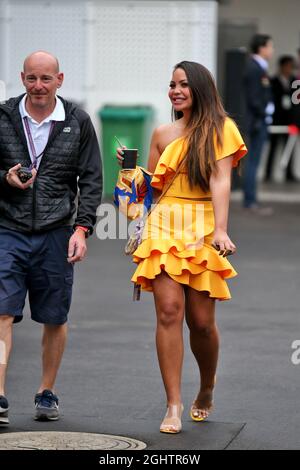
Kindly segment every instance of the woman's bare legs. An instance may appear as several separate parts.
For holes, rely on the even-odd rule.
[[[200,389],[192,408],[193,417],[200,420],[207,417],[212,406],[214,385],[217,366],[219,347],[219,336],[217,327],[215,321],[215,300],[210,298],[207,292],[200,292],[188,287],[185,288],[186,298],[186,320],[190,330],[190,341],[191,349],[196,359],[200,373]]]
[[[163,272],[152,281],[157,319],[156,342],[159,364],[166,392],[168,409],[164,420],[161,426],[161,431],[166,432],[179,432],[181,428],[181,422],[180,420],[182,411],[181,398],[181,377],[183,358],[183,332],[184,306],[184,291],[182,286],[173,280],[164,272]]]
[[[184,291],[181,285],[173,280],[164,272],[163,272],[152,281],[157,319],[156,341],[158,358],[167,397],[167,404],[176,404],[181,403],[181,377],[183,357],[183,332],[184,306]]]

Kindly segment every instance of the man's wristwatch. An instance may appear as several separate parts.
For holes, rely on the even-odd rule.
[[[74,231],[81,230],[85,233],[85,238],[89,238],[88,237],[90,234],[90,229],[87,227],[82,226],[78,225],[76,227],[75,225]]]

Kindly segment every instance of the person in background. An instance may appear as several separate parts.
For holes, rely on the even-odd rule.
[[[47,52],[38,51],[26,57],[21,77],[26,93],[8,100],[0,106],[0,424],[7,425],[9,404],[5,394],[5,377],[11,348],[13,323],[22,321],[25,298],[28,292],[32,320],[43,325],[42,354],[42,376],[40,386],[35,397],[35,420],[57,420],[59,416],[58,398],[54,391],[54,385],[66,343],[68,314],[71,302],[74,264],[84,259],[87,250],[86,237],[92,233],[96,218],[96,210],[101,201],[102,185],[101,159],[96,135],[90,118],[86,112],[55,94],[62,85],[64,76],[60,70],[57,58]],[[19,171],[21,165],[31,171],[31,178],[25,182]],[[79,191],[78,210],[75,202]],[[13,387],[21,387],[21,383],[15,383]]]
[[[274,103],[275,108],[273,116],[273,125],[287,126],[294,123],[294,115],[291,97],[293,91],[292,87],[292,83],[295,79],[294,75],[295,61],[293,57],[289,55],[284,55],[279,58],[278,63],[278,73],[271,80],[271,84]],[[279,141],[286,143],[287,135],[275,134],[271,134],[270,139],[270,148],[266,167],[265,182],[271,181],[272,177],[272,172],[274,164],[274,159]],[[295,181],[292,170],[292,159],[290,159],[286,172],[286,179],[289,181]]]
[[[273,55],[274,48],[271,36],[263,34],[256,34],[251,41],[251,50],[252,54],[247,63],[244,78],[246,110],[246,126],[248,154],[244,167],[243,189],[244,193],[244,198],[243,205],[246,210],[262,215],[267,215],[272,213],[271,208],[262,207],[258,204],[257,197],[257,173],[263,148],[268,136],[267,131],[267,125],[272,123],[272,116],[274,109],[274,105],[272,101],[272,96],[270,80],[268,74],[268,64]]]

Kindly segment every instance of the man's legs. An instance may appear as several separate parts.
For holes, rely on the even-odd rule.
[[[59,412],[58,397],[53,393],[54,385],[65,347],[67,335],[67,323],[60,325],[55,325],[45,324],[44,326],[42,342],[42,377],[41,384],[39,388],[39,392],[35,395],[35,419],[40,421],[55,420],[59,420]]]
[[[8,415],[8,409],[9,407],[8,402],[5,396],[5,381],[7,366],[11,349],[12,341],[12,326],[14,317],[9,315],[0,315],[0,425],[5,425],[9,424]]]
[[[12,324],[22,321],[23,310],[27,289],[26,283],[27,269],[27,264],[30,257],[30,245],[28,235],[23,234],[16,231],[0,227],[0,424],[8,424],[8,403],[5,397],[5,381],[7,369],[12,343]],[[22,385],[18,382],[17,386]]]
[[[73,267],[67,260],[68,242],[72,232],[72,227],[64,227],[41,234],[36,234],[33,241],[35,255],[32,259],[28,278],[29,298],[32,319],[44,325],[42,341],[42,376],[41,383],[35,398],[35,420],[54,420],[59,418],[58,399],[53,390],[57,374],[65,348],[67,333],[67,318],[71,303],[73,276]]]
[[[42,377],[41,384],[39,388],[39,393],[46,389],[53,391],[57,374],[64,351],[67,337],[67,323],[60,325],[44,325],[42,344]]]
[[[9,315],[0,315],[0,395],[5,395],[5,379],[7,367],[8,362],[12,344],[12,326],[14,317]]]
[[[67,318],[71,303],[72,288],[73,280],[73,266],[67,262],[67,256],[68,242],[72,229],[68,227],[63,227],[41,234],[36,234],[33,238],[33,254],[30,267],[28,279],[29,300],[32,319],[43,325],[42,348],[42,378],[38,393],[46,389],[53,391],[54,385],[65,347],[67,335]]]
[[[257,172],[259,165],[264,144],[266,140],[267,136],[267,130],[265,125],[262,125],[261,128],[250,136],[249,151],[246,160],[244,171],[244,180],[243,184],[244,188],[244,207],[249,207],[253,206],[257,203],[256,196],[256,188]]]

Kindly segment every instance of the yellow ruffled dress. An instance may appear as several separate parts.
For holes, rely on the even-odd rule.
[[[214,229],[214,214],[211,199],[211,193],[202,191],[200,187],[190,188],[184,166],[166,193],[148,218],[144,229],[142,242],[133,254],[133,260],[137,267],[131,280],[141,285],[142,290],[152,291],[152,280],[163,270],[173,279],[177,282],[191,287],[199,291],[207,291],[210,297],[222,300],[229,300],[231,296],[225,280],[238,275],[226,257],[221,257],[211,245]],[[169,144],[161,155],[153,175],[151,184],[154,188],[162,190],[167,181],[174,174],[185,154],[185,138],[178,138]],[[219,149],[215,143],[216,159],[218,160],[234,154],[232,167],[237,166],[238,160],[246,154],[247,150],[243,140],[235,124],[230,118],[226,118],[224,125],[223,147]]]

